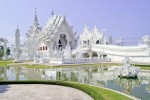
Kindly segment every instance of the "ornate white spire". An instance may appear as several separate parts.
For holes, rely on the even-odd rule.
[[[87,22],[85,22],[84,31],[85,32],[87,32],[88,31]]]
[[[54,15],[54,11],[52,9],[51,15],[53,16]]]
[[[17,49],[20,45],[20,31],[17,25],[17,28],[15,32],[15,41],[16,47]]]
[[[98,32],[98,29],[96,25],[94,27],[94,31],[93,29],[94,33]]]
[[[17,28],[15,33],[17,34],[21,32],[20,31],[18,27],[18,26],[17,24]]]
[[[36,9],[35,7],[35,12],[34,23],[34,27],[38,27],[39,25],[37,15]]]
[[[19,60],[20,56],[20,31],[17,25],[17,28],[15,32],[15,58],[14,62],[20,62],[20,58]]]

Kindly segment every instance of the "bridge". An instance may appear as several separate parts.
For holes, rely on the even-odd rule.
[[[94,44],[96,45],[89,46],[85,46],[79,47],[73,50],[72,49],[72,54],[76,55],[85,53],[96,52],[99,58],[99,55],[103,55],[103,54],[107,55],[108,58],[111,58],[111,61],[122,61],[123,58],[127,56],[129,56],[133,62],[145,63],[149,63],[150,61],[150,49],[146,46],[148,45],[144,45],[130,46],[122,46],[114,45],[98,44]]]

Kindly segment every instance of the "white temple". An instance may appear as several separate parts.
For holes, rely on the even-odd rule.
[[[150,61],[150,37],[146,36],[142,38],[143,43],[140,44],[135,46],[120,46],[111,44],[107,44],[103,32],[100,30],[95,26],[93,30],[89,30],[87,25],[85,23],[85,26],[82,33],[76,39],[76,33],[72,31],[74,30],[72,28],[67,21],[66,16],[63,16],[52,14],[51,18],[48,21],[43,27],[39,27],[38,19],[37,14],[35,9],[35,16],[33,25],[30,28],[26,34],[27,38],[24,48],[21,55],[19,56],[25,56],[20,58],[25,58],[22,60],[28,60],[33,61],[36,63],[91,63],[105,61],[115,61],[119,62],[123,60],[128,55],[133,62],[145,63],[149,63]]]

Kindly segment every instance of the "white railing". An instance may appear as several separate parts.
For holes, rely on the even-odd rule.
[[[109,62],[112,60],[109,58],[77,58],[79,59],[75,58],[66,59],[64,58],[41,58],[37,59],[34,59],[34,62],[37,63],[56,63],[63,64],[61,63],[66,64],[73,64],[88,63],[94,63],[105,62]]]
[[[112,60],[109,58],[83,58],[75,59],[77,58],[73,58],[69,59],[62,59],[62,63],[67,63],[70,64],[68,63],[72,64],[83,63],[94,63],[105,62],[109,62]]]

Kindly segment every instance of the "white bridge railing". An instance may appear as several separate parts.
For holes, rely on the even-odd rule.
[[[51,62],[55,62],[55,63],[59,62],[60,64],[60,62],[66,64],[71,64],[84,63],[94,63],[105,62],[109,62],[112,60],[109,58],[83,58],[75,59],[77,58],[64,59],[65,58],[60,59],[54,58],[55,59],[50,59]]]

